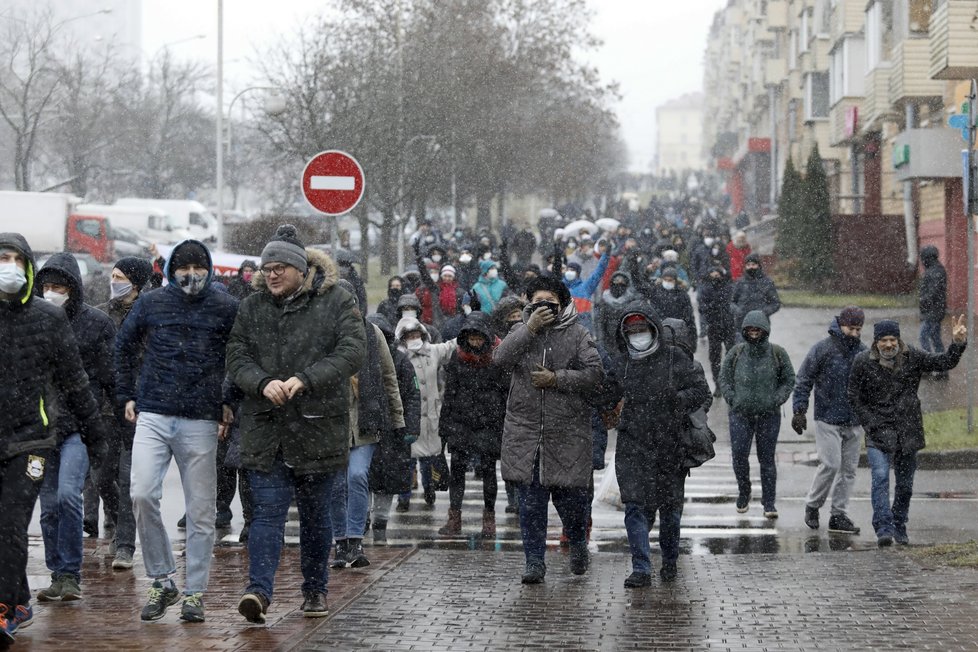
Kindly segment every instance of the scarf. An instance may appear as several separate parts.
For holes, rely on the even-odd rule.
[[[457,352],[459,361],[464,365],[477,368],[484,368],[489,366],[492,362],[492,356],[494,349],[502,342],[498,337],[494,337],[491,347],[486,351],[482,353],[474,353],[466,350],[460,345],[457,346]]]

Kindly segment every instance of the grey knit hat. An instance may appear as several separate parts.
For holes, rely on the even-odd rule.
[[[262,267],[270,263],[283,263],[294,267],[304,274],[307,272],[308,267],[307,256],[304,245],[298,239],[296,227],[289,224],[279,226],[274,237],[267,243],[262,252],[261,263]]]

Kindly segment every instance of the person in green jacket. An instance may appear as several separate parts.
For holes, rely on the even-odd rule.
[[[249,583],[237,609],[249,622],[264,623],[282,547],[287,514],[294,493],[299,512],[303,602],[302,611],[307,618],[328,616],[326,600],[329,554],[332,536],[329,506],[333,479],[346,468],[350,450],[350,403],[351,377],[361,369],[367,348],[363,321],[353,296],[338,285],[338,268],[326,254],[302,246],[292,225],[282,225],[262,252],[260,273],[252,278],[257,291],[242,302],[227,345],[227,375],[245,396],[241,404],[241,463],[248,472],[252,488],[254,513],[248,541]]]
[[[794,369],[786,351],[781,347],[769,342],[770,324],[768,317],[760,310],[747,312],[742,325],[743,342],[730,349],[723,360],[720,373],[720,390],[729,407],[729,428],[731,440],[733,469],[738,483],[737,512],[742,513],[748,512],[751,493],[749,457],[753,441],[757,441],[757,455],[760,471],[764,515],[772,520],[779,516],[775,506],[777,474],[775,452],[781,421],[779,409],[790,397],[795,381]]]

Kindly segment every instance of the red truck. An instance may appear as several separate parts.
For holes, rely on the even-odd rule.
[[[101,263],[112,263],[115,257],[114,243],[111,225],[107,217],[96,215],[74,214],[73,209],[80,200],[69,194],[36,192],[0,191],[0,231],[16,232],[22,234],[27,240],[35,254],[39,256],[57,252],[88,253]]]

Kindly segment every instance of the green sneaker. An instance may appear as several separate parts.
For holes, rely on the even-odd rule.
[[[52,581],[49,587],[38,592],[37,596],[37,600],[41,602],[46,602],[61,601],[63,588],[63,577],[60,576],[56,577],[52,577]]]
[[[202,593],[199,592],[185,596],[182,605],[180,619],[188,622],[199,623],[205,621],[202,599]]]
[[[171,585],[165,587],[159,580],[155,580],[149,590],[148,601],[142,610],[140,616],[142,621],[150,621],[157,620],[163,617],[168,607],[176,603],[180,597],[180,592],[176,587]]]
[[[71,575],[65,575],[61,577],[62,585],[61,601],[74,601],[82,599],[82,593],[77,579]]]

